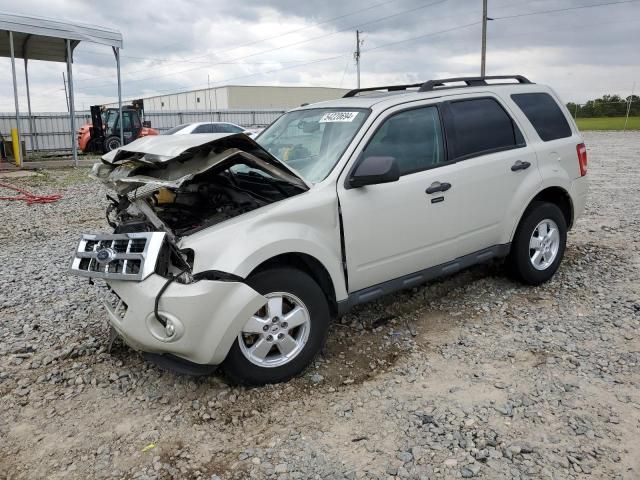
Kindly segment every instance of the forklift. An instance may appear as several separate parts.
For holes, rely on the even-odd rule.
[[[91,113],[91,123],[83,126],[78,130],[78,148],[84,153],[92,153],[103,154],[121,147],[119,109],[114,107],[106,107],[99,105],[90,106]],[[151,135],[158,135],[158,131],[152,128],[150,122],[144,120],[144,104],[142,99],[132,101],[131,105],[122,105],[123,137],[125,145],[141,137]]]

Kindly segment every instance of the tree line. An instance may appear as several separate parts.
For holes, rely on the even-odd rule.
[[[567,103],[567,107],[573,116],[582,117],[622,117],[626,116],[629,101],[631,101],[630,116],[640,116],[640,98],[637,94],[624,98],[618,95],[605,95],[594,100],[590,100],[583,104],[578,104],[571,102]]]

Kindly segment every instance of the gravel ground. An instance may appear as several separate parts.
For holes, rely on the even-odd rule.
[[[505,278],[498,266],[478,267],[439,282],[393,296],[354,311],[333,326],[325,354],[302,376],[286,384],[250,389],[229,386],[221,375],[193,378],[163,372],[120,343],[108,354],[105,315],[97,300],[99,289],[76,277],[66,276],[68,259],[81,232],[104,231],[104,190],[84,177],[85,171],[50,171],[43,176],[13,182],[42,193],[62,192],[65,199],[49,206],[0,203],[0,478],[15,479],[133,478],[138,479],[285,479],[568,478],[640,479],[640,278],[640,206],[640,133],[587,133],[592,191],[586,213],[570,234],[564,263],[552,282],[537,288],[523,287]]]

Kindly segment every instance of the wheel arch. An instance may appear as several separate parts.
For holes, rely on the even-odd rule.
[[[574,207],[570,195],[567,190],[559,186],[549,186],[540,191],[534,196],[530,200],[527,205],[521,213],[518,221],[511,233],[511,239],[512,241],[525,216],[533,204],[533,203],[541,201],[552,203],[557,206],[563,214],[568,230],[572,227],[574,219]]]
[[[279,254],[264,261],[258,265],[247,275],[250,276],[262,271],[272,268],[285,266],[295,268],[304,272],[316,281],[325,294],[329,304],[332,317],[336,318],[338,313],[336,292],[332,278],[325,266],[317,259],[313,256],[306,253],[298,252],[288,252]]]
[[[574,209],[570,194],[564,188],[557,186],[551,186],[553,187],[548,187],[541,191],[532,199],[527,208],[535,201],[545,201],[556,205],[562,211],[568,229],[572,228],[574,217]]]

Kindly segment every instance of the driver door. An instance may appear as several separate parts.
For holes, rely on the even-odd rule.
[[[451,218],[455,213],[452,201],[447,201],[445,193],[428,194],[426,190],[434,183],[448,177],[457,166],[447,163],[443,130],[438,106],[425,104],[417,107],[398,106],[375,124],[358,159],[370,156],[396,158],[400,169],[400,177],[398,181],[350,189],[346,181],[353,168],[353,164],[345,170],[338,184],[338,193],[343,222],[349,291],[353,292],[443,263],[455,257],[455,228]]]

